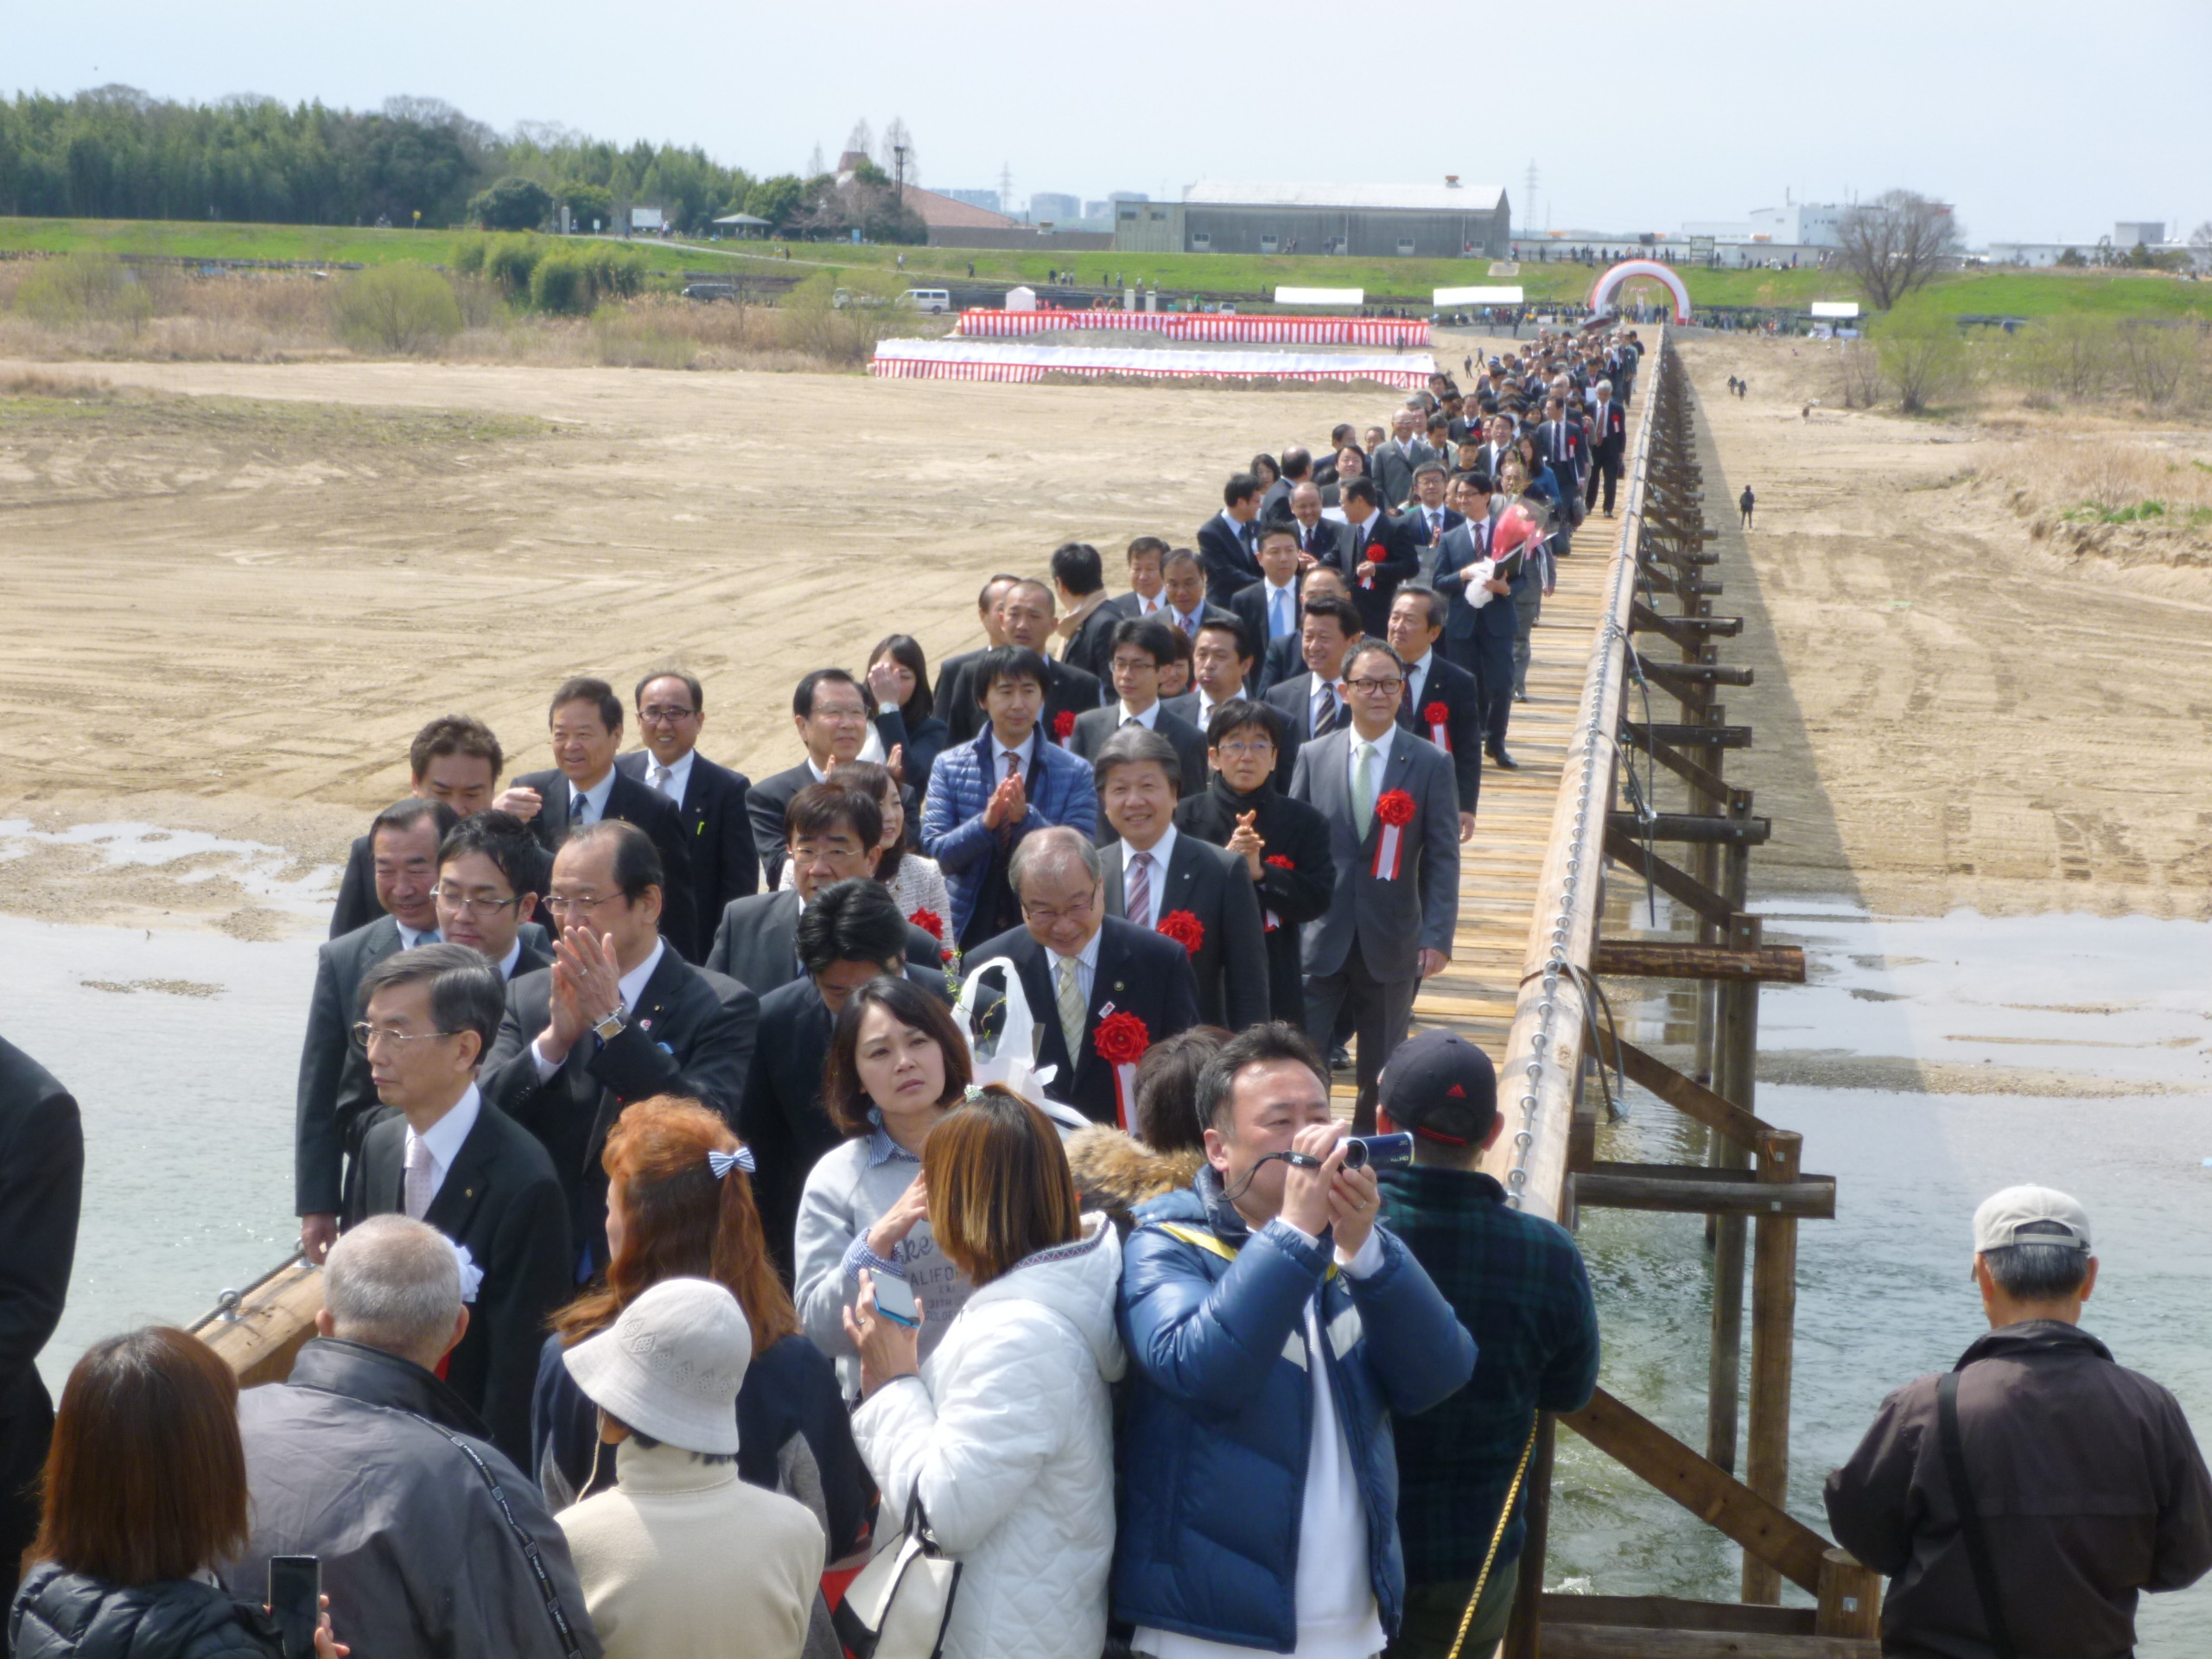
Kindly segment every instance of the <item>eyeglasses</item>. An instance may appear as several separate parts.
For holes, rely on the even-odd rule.
[[[1027,921],[1049,927],[1065,921],[1081,921],[1088,916],[1097,899],[1098,890],[1095,887],[1090,894],[1073,906],[1063,908],[1047,908],[1034,906],[1025,901],[1020,905],[1022,914]]]
[[[556,894],[546,899],[546,909],[556,915],[575,913],[590,914],[599,907],[619,895],[577,896],[573,897]]]
[[[694,717],[697,711],[687,707],[653,706],[641,709],[639,715],[642,722],[652,724],[674,723]]]
[[[1261,757],[1274,753],[1275,746],[1271,741],[1262,739],[1256,741],[1231,741],[1215,745],[1217,751],[1226,758],[1249,757]]]
[[[867,719],[867,710],[863,705],[817,705],[813,711],[813,718],[835,722],[848,722],[862,721]]]
[[[355,1046],[365,1052],[378,1040],[405,1046],[427,1040],[441,1039],[461,1034],[452,1031],[438,1031],[419,1033],[404,1032],[390,1027],[378,1027],[363,1020],[352,1026],[349,1030]]]
[[[518,906],[521,900],[520,894],[503,899],[467,894],[459,889],[442,886],[432,888],[432,895],[436,901],[450,907],[461,915],[492,914]]]

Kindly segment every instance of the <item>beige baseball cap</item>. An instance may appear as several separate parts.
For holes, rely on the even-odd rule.
[[[1987,1198],[1978,1208],[1974,1217],[1974,1246],[1976,1255],[2016,1244],[2047,1244],[2076,1248],[2087,1252],[2092,1246],[2089,1220],[2084,1208],[2069,1195],[2045,1186],[2024,1185],[2006,1188]]]

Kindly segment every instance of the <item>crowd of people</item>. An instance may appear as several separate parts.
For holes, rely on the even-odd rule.
[[[410,747],[411,795],[379,812],[351,852],[312,996],[296,1095],[295,1203],[324,1306],[286,1382],[245,1389],[185,1334],[156,1326],[93,1345],[50,1417],[33,1371],[0,1427],[7,1468],[45,1474],[40,1498],[0,1493],[1,1548],[29,1551],[8,1629],[19,1655],[196,1659],[278,1651],[262,1589],[312,1556],[326,1610],[293,1608],[288,1652],[836,1657],[842,1649],[967,1659],[1224,1659],[1253,1649],[1325,1659],[1486,1653],[1512,1613],[1529,1452],[1540,1416],[1586,1402],[1599,1361],[1590,1286],[1570,1234],[1514,1208],[1478,1164],[1502,1130],[1491,1061],[1450,1031],[1408,1033],[1417,986],[1449,965],[1484,756],[1501,767],[1535,613],[1585,513],[1611,511],[1637,349],[1631,335],[1554,339],[1414,396],[1379,429],[1255,458],[1186,548],[1138,537],[1119,596],[1084,543],[982,588],[981,643],[937,664],[903,632],[793,689],[794,765],[755,781],[701,754],[705,688],[679,667],[646,672],[630,697],[578,676],[549,698],[550,769],[508,779],[503,746],[472,717],[432,719]],[[60,1086],[8,1049],[0,1092],[51,1109]],[[35,1355],[60,1301],[49,1258],[36,1308],[9,1321]],[[1336,1073],[1357,1087],[1350,1124],[1331,1109]]]

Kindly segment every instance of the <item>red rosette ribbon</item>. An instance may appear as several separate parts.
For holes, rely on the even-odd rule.
[[[1161,917],[1157,925],[1157,932],[1182,944],[1189,954],[1195,956],[1202,949],[1205,939],[1205,928],[1200,919],[1191,910],[1184,909],[1168,912]]]
[[[1449,753],[1452,748],[1448,727],[1449,711],[1447,705],[1440,699],[1427,703],[1421,711],[1421,720],[1427,728],[1431,742]]]
[[[1404,841],[1403,830],[1415,817],[1415,804],[1410,794],[1402,789],[1385,791],[1376,803],[1375,819],[1379,830],[1370,873],[1378,880],[1396,880],[1401,871]]]
[[[939,914],[926,908],[921,908],[909,915],[908,921],[942,942],[944,937],[944,920]]]
[[[1278,854],[1268,855],[1262,861],[1265,866],[1294,872],[1295,862],[1287,855]],[[1263,912],[1263,932],[1271,933],[1279,930],[1281,925],[1279,918],[1274,912],[1269,910]]]
[[[1056,741],[1064,744],[1072,734],[1076,722],[1074,711],[1064,709],[1055,715],[1052,726],[1053,734]]]
[[[1278,854],[1266,856],[1262,861],[1265,866],[1294,871],[1296,868],[1294,861],[1287,855]]]
[[[1122,1010],[1107,1014],[1092,1033],[1093,1051],[1112,1067],[1115,1079],[1117,1116],[1121,1128],[1130,1129],[1134,1117],[1135,1078],[1137,1064],[1149,1046],[1149,1033],[1141,1019],[1131,1012]]]

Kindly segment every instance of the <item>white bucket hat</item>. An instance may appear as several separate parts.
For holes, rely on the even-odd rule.
[[[654,1284],[625,1308],[612,1326],[563,1353],[563,1363],[588,1399],[628,1427],[688,1452],[728,1455],[740,1450],[734,1403],[753,1354],[753,1336],[742,1309],[727,1287],[706,1279],[678,1277]]]

